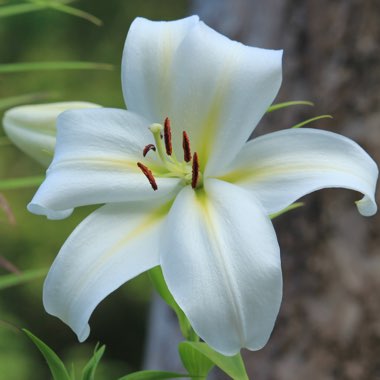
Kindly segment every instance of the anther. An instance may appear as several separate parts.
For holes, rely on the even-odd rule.
[[[190,141],[188,136],[186,132],[184,130],[183,133],[183,140],[182,144],[184,153],[184,158],[185,162],[190,162],[191,160],[191,156]]]
[[[192,169],[192,178],[191,185],[193,189],[195,189],[197,185],[199,177],[199,165],[198,156],[196,152],[195,152],[193,156]]]
[[[156,151],[156,148],[154,144],[148,144],[148,145],[144,147],[143,152],[143,156],[145,157],[150,150]]]
[[[164,139],[166,151],[167,155],[171,156],[172,154],[172,137],[171,132],[170,119],[167,117],[164,122]]]
[[[138,162],[137,165],[143,173],[147,178],[154,191],[156,191],[158,188],[157,184],[153,175],[149,168],[142,164],[143,163]]]

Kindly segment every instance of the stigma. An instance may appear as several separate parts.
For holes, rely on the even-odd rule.
[[[173,150],[171,123],[168,117],[164,121],[163,125],[156,123],[152,124],[149,128],[154,138],[155,144],[149,144],[144,147],[142,154],[144,158],[149,154],[156,154],[160,160],[163,170],[159,170],[159,176],[169,178],[181,178],[188,185],[195,189],[202,185],[202,176],[200,171],[199,160],[197,152],[192,153],[188,134],[183,130],[182,137],[183,161],[178,160]],[[137,165],[149,182],[153,190],[156,191],[158,187],[153,171],[141,162],[137,162]]]

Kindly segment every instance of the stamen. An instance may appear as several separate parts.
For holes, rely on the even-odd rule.
[[[167,117],[164,122],[164,138],[166,150],[167,155],[171,156],[172,154],[172,137],[171,132],[170,119]]]
[[[198,156],[196,152],[195,152],[193,156],[192,169],[192,178],[191,185],[193,189],[195,189],[197,185],[199,177],[199,167]]]
[[[143,152],[143,156],[145,157],[150,150],[156,151],[156,148],[154,144],[148,144],[148,145],[144,147]]]
[[[152,172],[149,170],[150,169],[141,163],[139,162],[138,161],[137,165],[141,170],[143,173],[147,178],[154,191],[155,191],[159,188],[158,187]]]
[[[184,158],[185,162],[190,162],[191,160],[191,156],[190,141],[188,136],[186,132],[184,130],[183,133],[183,140],[182,144],[184,153]]]

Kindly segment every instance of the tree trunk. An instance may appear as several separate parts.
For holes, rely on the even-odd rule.
[[[274,380],[335,379],[375,380],[380,378],[380,303],[378,297],[380,293],[379,215],[367,220],[359,215],[353,202],[361,196],[346,190],[325,190],[306,197],[306,206],[281,217],[275,223],[282,251],[284,278],[284,297],[279,317],[270,341],[264,349],[258,352],[245,352],[246,363],[252,378]],[[333,115],[334,120],[321,121],[310,126],[340,133],[353,139],[363,146],[376,161],[380,161],[380,22],[380,2],[373,0],[312,0],[308,1],[294,0],[193,0],[193,9],[207,24],[232,38],[247,44],[265,48],[284,49],[283,86],[276,101],[300,99],[314,101],[315,108],[294,108],[270,114],[262,120],[256,133],[263,133],[288,127],[307,118],[327,113]]]

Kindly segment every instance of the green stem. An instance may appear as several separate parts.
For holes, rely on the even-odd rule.
[[[194,342],[199,342],[199,338],[193,329],[189,321],[182,310],[178,305],[174,299],[167,286],[160,266],[158,266],[149,270],[148,274],[152,284],[155,289],[161,297],[173,310],[176,314],[180,326],[181,332],[185,339]]]

